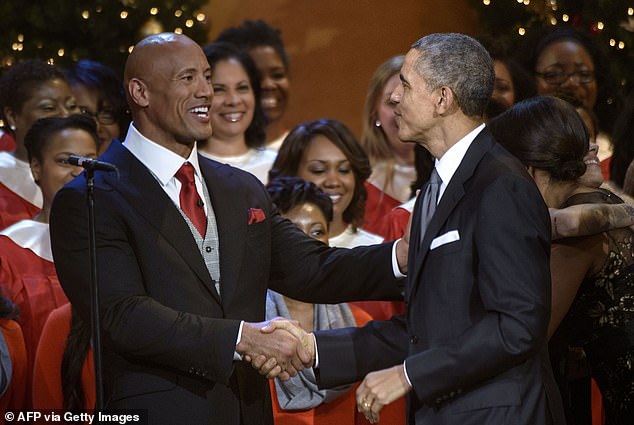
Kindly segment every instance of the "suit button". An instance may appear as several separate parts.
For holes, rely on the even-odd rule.
[[[410,343],[413,344],[417,344],[419,340],[418,336],[414,335],[410,336]]]

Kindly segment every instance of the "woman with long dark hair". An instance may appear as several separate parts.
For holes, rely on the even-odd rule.
[[[265,132],[266,120],[260,104],[260,88],[257,70],[252,60],[246,53],[229,43],[216,42],[206,46],[204,50],[212,70],[212,84],[214,92],[211,109],[209,112],[213,133],[209,140],[198,140],[198,150],[201,155],[222,163],[226,163],[251,173],[266,183],[267,174],[276,156],[276,152],[264,147],[266,137]]]
[[[245,20],[240,25],[223,30],[215,41],[229,42],[234,44],[247,53],[253,60],[261,77],[260,82],[262,95],[260,101],[263,110],[267,121],[266,134],[266,147],[277,151],[288,133],[288,128],[282,119],[288,107],[290,89],[289,66],[289,58],[281,36],[281,31],[262,20]]]
[[[361,229],[364,217],[367,192],[364,184],[371,172],[369,159],[350,130],[341,121],[322,119],[315,121],[303,123],[295,127],[284,140],[269,175],[270,179],[282,176],[297,176],[315,184],[330,197],[333,203],[333,218],[330,224],[329,240],[331,246],[349,247],[379,243],[384,239]]]

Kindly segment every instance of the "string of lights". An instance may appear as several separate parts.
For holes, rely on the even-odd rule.
[[[597,67],[601,67],[604,78],[599,89],[595,112],[598,116],[603,130],[610,132],[615,118],[623,107],[625,98],[630,94],[634,95],[634,19],[634,0],[470,0],[471,7],[479,14],[481,32],[496,39],[505,40],[513,55],[521,52],[526,40],[539,34],[546,26],[570,26],[586,36],[594,45],[599,53]]]
[[[546,25],[569,25],[584,33],[595,42],[600,49],[612,60],[617,61],[617,70],[621,86],[631,86],[631,71],[634,67],[634,0],[471,0],[472,5],[478,12],[483,29],[495,35],[515,35],[515,41]]]
[[[201,43],[205,43],[208,29],[208,17],[200,10],[207,0],[44,0],[25,2],[21,0],[3,0],[0,4],[0,16],[8,17],[0,37],[0,67],[6,67],[25,58],[40,58],[52,63],[64,65],[80,59],[91,59],[100,61],[121,70],[125,59],[137,41],[149,35],[166,31],[184,34]]]

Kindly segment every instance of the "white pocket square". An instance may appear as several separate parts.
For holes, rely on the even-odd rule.
[[[430,245],[430,250],[433,250],[438,247],[452,242],[460,240],[460,238],[458,230],[453,230],[448,232],[433,239]]]

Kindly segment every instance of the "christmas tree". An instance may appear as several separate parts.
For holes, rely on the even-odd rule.
[[[121,71],[126,58],[133,45],[145,36],[166,31],[171,31],[184,34],[200,43],[205,43],[207,18],[200,10],[207,0],[34,0],[26,2],[22,0],[1,0],[0,5],[0,16],[11,17],[5,21],[0,39],[0,66],[6,67],[25,58],[40,58],[56,64],[65,65],[80,59],[91,59],[99,61]]]
[[[593,42],[606,60],[601,66],[609,68],[611,79],[609,92],[596,107],[602,124],[609,124],[622,105],[622,99],[625,94],[631,93],[634,82],[634,3],[630,0],[470,0],[474,8],[478,12],[482,30],[495,37],[506,37],[514,49],[522,45],[522,41],[545,26],[564,25],[572,26]]]

